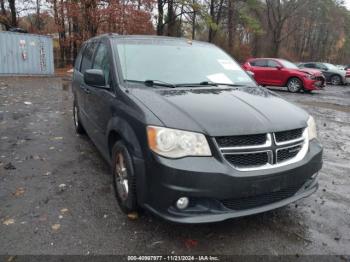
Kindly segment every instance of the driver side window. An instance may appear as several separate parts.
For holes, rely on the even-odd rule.
[[[104,43],[100,43],[96,52],[95,59],[94,57],[93,69],[99,69],[103,71],[105,77],[106,83],[110,83],[110,63],[108,55],[108,51],[107,47]]]

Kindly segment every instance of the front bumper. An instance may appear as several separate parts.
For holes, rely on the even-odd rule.
[[[326,84],[326,79],[322,77],[318,78],[320,79],[314,80],[313,80],[305,78],[304,81],[304,89],[309,90],[321,90],[325,88]]]
[[[322,146],[315,140],[310,142],[309,152],[304,159],[296,163],[286,166],[271,169],[254,171],[237,171],[226,162],[221,160],[215,156],[211,157],[196,157],[171,160],[153,155],[153,160],[148,163],[143,181],[146,191],[141,193],[140,205],[157,215],[169,221],[181,223],[203,223],[223,221],[227,219],[245,216],[268,211],[287,205],[297,200],[308,196],[316,191],[318,187],[317,179],[314,175],[322,168]],[[247,201],[258,201],[262,198],[266,198],[291,187],[298,189],[292,194],[288,194],[286,198],[280,198],[276,201],[244,208]],[[189,197],[191,206],[184,210],[177,209],[174,202],[181,197]],[[232,200],[239,204],[241,200],[243,206],[233,209],[223,204],[228,200]]]
[[[350,76],[346,76],[345,79],[345,84],[350,84]]]

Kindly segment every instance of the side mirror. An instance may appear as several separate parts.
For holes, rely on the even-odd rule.
[[[85,71],[84,76],[84,81],[87,85],[96,87],[101,88],[107,88],[104,72],[102,70],[98,69],[89,69]]]

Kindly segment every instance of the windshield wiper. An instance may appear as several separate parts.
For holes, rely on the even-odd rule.
[[[224,86],[237,87],[245,87],[249,85],[241,84],[236,84],[222,83],[217,83],[215,84]]]
[[[125,81],[129,82],[142,83],[146,85],[147,86],[153,87],[156,86],[162,86],[166,87],[175,88],[176,86],[176,85],[169,83],[158,80],[147,80],[143,81],[137,80],[132,80],[126,79]]]
[[[221,83],[217,83],[209,81],[202,81],[204,82],[197,83],[193,83],[177,84],[174,86],[179,87],[193,87],[210,86],[224,86],[237,87],[248,86],[246,85],[239,84]]]
[[[218,84],[213,82],[207,81],[202,81],[204,82],[194,83],[189,83],[177,84],[174,86],[179,87],[189,87],[204,86],[217,86]]]

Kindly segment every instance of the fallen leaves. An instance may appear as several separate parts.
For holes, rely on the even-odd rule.
[[[67,208],[62,208],[60,211],[61,214],[63,215],[69,211]]]
[[[3,222],[3,224],[7,226],[15,223],[15,220],[11,218],[7,218],[9,219],[5,219]]]
[[[58,141],[59,140],[63,140],[63,137],[54,137],[50,140]]]
[[[24,194],[25,193],[25,189],[22,187],[18,187],[14,193],[12,194],[16,197],[18,197]]]
[[[56,232],[60,229],[61,225],[57,223],[58,224],[54,224],[51,226],[52,230]]]
[[[138,213],[137,212],[134,212],[130,213],[127,215],[130,220],[135,220],[139,218]]]
[[[197,246],[198,245],[198,241],[196,240],[190,239],[186,239],[184,245],[185,243],[185,245],[187,249],[191,249]]]

